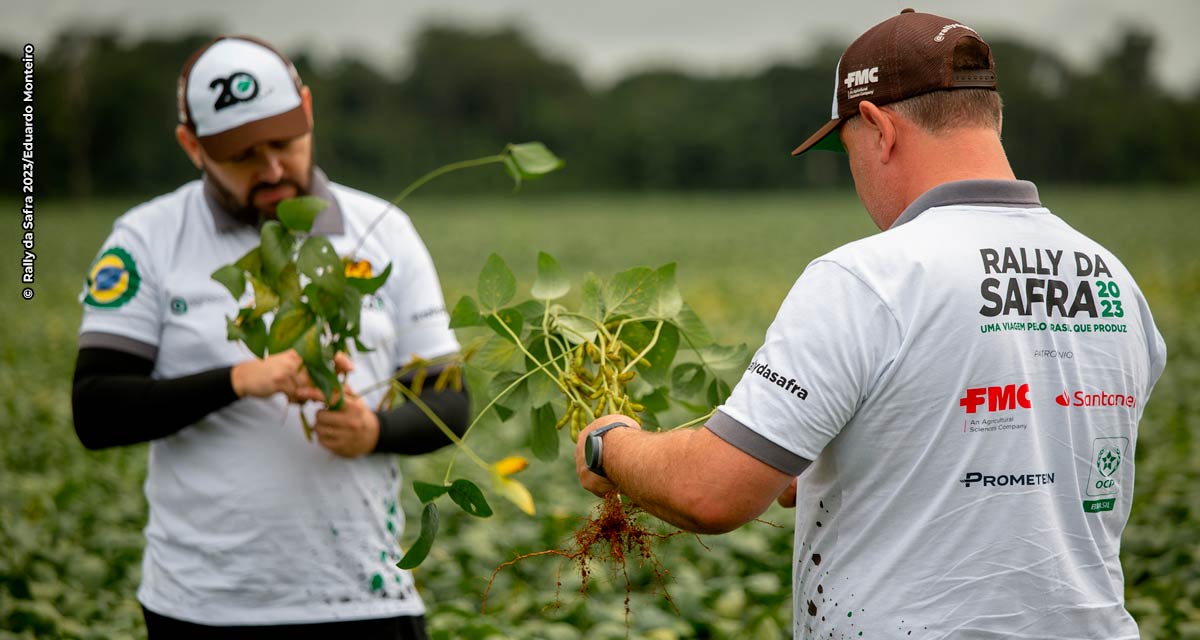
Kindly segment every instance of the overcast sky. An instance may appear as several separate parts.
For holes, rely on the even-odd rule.
[[[510,24],[521,26],[545,51],[573,62],[592,83],[605,84],[629,71],[650,66],[670,66],[706,73],[736,72],[755,69],[769,61],[802,59],[818,43],[831,39],[841,44],[907,6],[953,18],[976,28],[984,37],[1011,36],[1057,50],[1075,67],[1092,69],[1096,53],[1114,46],[1124,26],[1133,23],[1157,35],[1156,71],[1163,84],[1178,90],[1200,87],[1200,47],[1194,33],[1200,25],[1200,0],[1010,0],[982,2],[927,0],[913,4],[906,0],[686,0],[276,0],[205,0],[198,2],[139,0],[33,0],[6,3],[0,27],[0,42],[14,49],[26,41],[49,50],[54,34],[68,26],[91,25],[112,27],[135,38],[151,34],[176,33],[200,26],[258,35],[289,51],[306,47],[325,59],[349,53],[367,59],[387,71],[400,71],[412,36],[431,19],[484,30]]]

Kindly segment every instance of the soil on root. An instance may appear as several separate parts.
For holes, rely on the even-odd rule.
[[[552,549],[524,554],[501,564],[494,571],[483,594],[482,613],[486,614],[488,595],[495,580],[501,571],[527,559],[543,556],[558,556],[575,564],[581,576],[580,594],[586,594],[589,581],[594,571],[593,562],[598,561],[609,566],[615,572],[619,570],[624,579],[626,588],[625,607],[626,619],[630,613],[630,599],[632,588],[628,572],[628,563],[636,557],[639,566],[650,565],[656,586],[661,589],[667,601],[673,603],[665,584],[668,572],[654,555],[652,546],[658,542],[686,532],[658,533],[645,528],[639,521],[642,509],[631,503],[623,503],[618,492],[614,491],[606,495],[591,517],[574,533],[572,545],[566,549]],[[556,586],[562,587],[559,579]]]

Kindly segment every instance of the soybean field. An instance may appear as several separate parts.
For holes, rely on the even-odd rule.
[[[143,638],[141,611],[135,599],[146,513],[142,491],[146,462],[146,445],[89,453],[76,440],[71,421],[70,392],[84,275],[114,219],[139,200],[43,203],[36,209],[36,297],[26,302],[20,296],[19,207],[9,202],[0,218],[7,241],[0,273],[0,356],[0,638]],[[566,447],[554,463],[535,463],[520,476],[537,500],[537,515],[530,518],[505,501],[495,500],[496,516],[482,521],[449,509],[430,557],[415,571],[434,638],[692,638],[790,638],[791,512],[774,506],[758,521],[724,536],[676,536],[657,545],[657,556],[667,573],[664,593],[652,569],[631,566],[628,606],[625,579],[599,569],[582,597],[577,571],[553,558],[533,558],[497,574],[484,615],[481,596],[497,566],[519,554],[560,547],[597,500],[580,488]],[[533,280],[538,250],[556,256],[575,285],[590,271],[605,277],[634,265],[656,267],[675,261],[681,291],[718,341],[757,347],[782,298],[809,261],[841,244],[877,232],[852,193],[540,195],[535,192],[499,197],[414,196],[405,207],[434,257],[448,305],[475,290],[475,280],[489,253],[498,252],[516,272],[523,296]],[[1146,408],[1139,434],[1134,507],[1122,544],[1128,607],[1140,623],[1143,638],[1200,638],[1200,316],[1200,189],[1111,189],[1045,188],[1042,201],[1066,221],[1106,245],[1125,263],[1146,293],[1169,350],[1169,363]],[[523,452],[522,432],[495,421],[472,433],[473,444],[488,453]],[[402,462],[407,478],[439,478],[452,450]],[[401,499],[410,523],[401,543],[412,543],[420,509],[407,480]],[[462,332],[464,345],[476,334]]]

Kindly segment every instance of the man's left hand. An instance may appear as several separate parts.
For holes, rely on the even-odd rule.
[[[633,418],[617,414],[603,416],[595,420],[581,431],[577,443],[575,454],[577,473],[583,488],[602,498],[607,494],[617,489],[616,485],[608,479],[592,472],[588,469],[585,458],[585,445],[588,434],[598,428],[617,422],[622,422],[635,428],[640,428],[639,423]],[[611,431],[604,435],[607,438]]]
[[[341,408],[337,410],[324,409],[317,411],[314,429],[319,444],[339,456],[351,458],[371,453],[377,444],[380,429],[377,414],[346,385],[345,390],[345,400]]]

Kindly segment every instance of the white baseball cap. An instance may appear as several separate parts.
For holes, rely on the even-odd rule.
[[[292,63],[278,51],[263,41],[248,36],[219,36],[194,52],[184,64],[178,84],[179,121],[193,130],[207,154],[215,160],[227,160],[255,144],[270,140],[289,139],[311,132],[311,125],[303,107],[301,95],[302,83]]]

